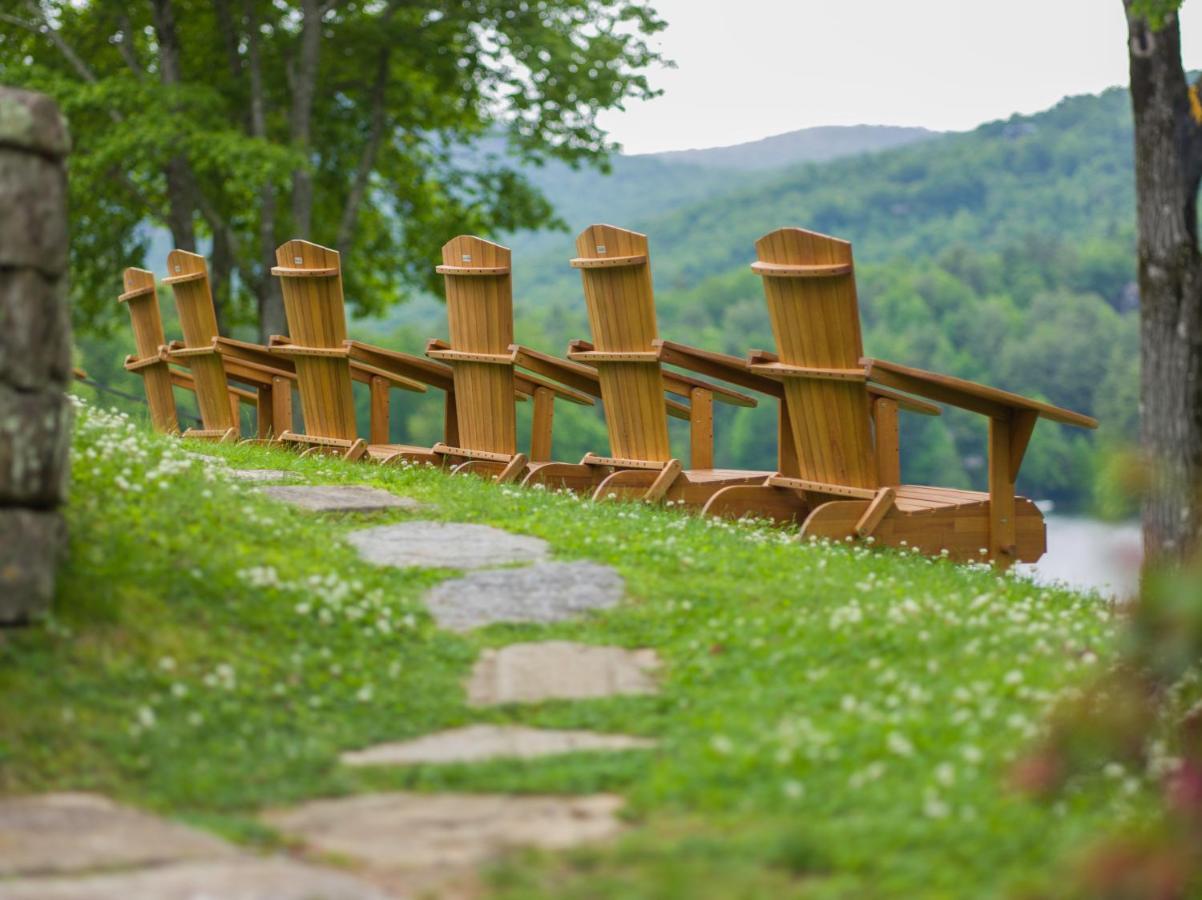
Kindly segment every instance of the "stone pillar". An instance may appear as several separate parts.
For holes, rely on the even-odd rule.
[[[65,495],[72,410],[66,392],[71,378],[71,340],[67,296],[67,189],[65,160],[69,147],[67,129],[55,103],[45,95],[0,86],[0,624],[19,623],[48,610],[54,591],[55,569],[65,547],[66,531],[60,507]]]

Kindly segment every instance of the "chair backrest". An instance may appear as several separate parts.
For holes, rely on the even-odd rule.
[[[271,274],[280,277],[286,317],[292,346],[289,352],[294,358],[306,434],[352,442],[358,439],[348,351],[345,345],[347,334],[339,254],[335,251],[303,240],[290,240],[276,250],[277,265]]]
[[[445,277],[450,349],[455,353],[479,355],[479,359],[447,358],[453,370],[455,402],[460,446],[467,449],[506,454],[516,454],[515,383],[513,363],[509,348],[513,341],[511,254],[508,248],[473,236],[463,235],[449,240],[442,248],[442,264],[436,270]]]
[[[143,269],[131,267],[124,270],[123,276],[124,292],[119,299],[127,305],[134,335],[136,362],[127,362],[127,366],[136,365],[135,369],[143,378],[152,424],[157,431],[170,433],[179,431],[178,419],[169,367],[166,361],[158,361],[161,346],[166,344],[153,273]]]
[[[646,235],[600,223],[586,228],[576,239],[577,256],[570,264],[580,269],[594,347],[598,354],[642,354],[644,358],[633,357],[627,360],[605,360],[603,356],[591,361],[598,371],[611,451],[613,457],[658,462],[671,460],[663,379],[652,342],[658,338],[648,246]]]
[[[870,419],[870,402],[860,358],[864,356],[850,243],[797,228],[783,228],[768,234],[756,241],[757,261],[752,268],[762,277],[775,340],[799,471],[781,473],[810,481],[861,488],[876,488],[878,481]]]
[[[205,352],[189,357],[188,363],[194,379],[197,401],[204,429],[224,431],[240,427],[229,401],[229,387],[223,363],[212,342],[219,334],[205,259],[198,254],[176,249],[167,254],[168,276],[162,281],[172,287],[184,337],[185,348]]]

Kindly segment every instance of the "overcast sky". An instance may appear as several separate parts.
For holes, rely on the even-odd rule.
[[[1127,83],[1126,28],[1120,0],[650,0],[670,26],[654,40],[679,68],[653,73],[654,84],[666,91],[660,98],[606,114],[601,122],[629,153],[716,146],[748,141],[808,126],[869,123],[924,126],[942,130],[961,130],[1017,112],[1036,112],[1069,95]],[[1202,67],[1202,0],[1188,0],[1181,16],[1186,67]]]

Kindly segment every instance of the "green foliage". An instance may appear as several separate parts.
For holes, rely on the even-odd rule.
[[[509,488],[420,468],[356,466],[255,446],[182,445],[88,407],[79,414],[70,505],[71,548],[51,621],[5,637],[0,654],[0,790],[99,789],[258,845],[277,839],[254,818],[258,810],[304,798],[378,789],[556,792],[616,791],[627,797],[633,831],[614,844],[560,854],[513,855],[492,876],[500,897],[696,896],[929,897],[1003,895],[1105,825],[1139,820],[1151,791],[1139,770],[1081,773],[1066,801],[1052,807],[1009,794],[1000,785],[1008,760],[1059,694],[1104,670],[1113,653],[1111,615],[1099,599],[912,555],[796,542],[787,530],[701,519],[643,505],[593,503],[553,492]],[[627,583],[628,602],[587,619],[550,626],[498,625],[459,636],[437,631],[419,600],[422,590],[453,573],[369,567],[338,538],[349,529],[405,518],[407,513],[319,517],[279,506],[182,454],[184,448],[220,455],[236,466],[290,469],[309,481],[371,483],[432,504],[423,517],[485,523],[545,538],[559,559],[587,558],[617,567]],[[484,647],[550,638],[655,648],[664,659],[661,694],[491,709],[468,709],[459,682]],[[658,738],[658,751],[376,771],[342,769],[337,753],[377,741],[402,739],[473,721],[626,732]]]
[[[660,58],[645,40],[664,26],[652,9],[634,0],[548,0],[516,5],[506,0],[461,0],[455,3],[325,3],[309,147],[294,144],[302,21],[299,2],[235,4],[172,0],[180,47],[180,82],[165,85],[151,4],[43,0],[15,8],[0,32],[0,82],[43,90],[61,103],[71,126],[72,289],[77,328],[101,331],[120,319],[114,302],[122,267],[142,263],[148,227],[168,222],[167,165],[179,157],[191,172],[194,208],[187,210],[202,234],[221,239],[233,276],[231,297],[220,296],[227,324],[258,321],[254,300],[268,285],[260,230],[266,197],[274,198],[276,220],[270,244],[300,235],[343,250],[348,298],[361,310],[380,311],[417,289],[436,287],[431,260],[446,237],[463,231],[485,234],[556,223],[552,209],[519,166],[550,160],[603,165],[612,146],[596,119],[603,111],[655,93],[643,72]],[[298,172],[307,172],[314,186],[311,234],[299,234],[291,213]],[[464,151],[488,136],[497,139],[506,153]],[[253,95],[252,39],[261,61],[262,91]],[[251,110],[256,102],[264,109],[264,133],[259,136]]]
[[[1184,0],[1132,0],[1130,8],[1131,14],[1146,18],[1154,30],[1158,30],[1165,25],[1169,17],[1175,14],[1183,5]]]

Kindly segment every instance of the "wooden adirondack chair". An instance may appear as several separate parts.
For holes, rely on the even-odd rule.
[[[791,491],[808,509],[801,531],[802,537],[872,539],[880,545],[913,548],[963,561],[991,560],[1003,568],[1015,562],[1035,562],[1046,550],[1044,518],[1031,500],[1015,496],[1015,478],[1038,417],[1093,429],[1097,423],[1090,417],[971,382],[864,357],[850,243],[800,229],[786,227],[759,239],[753,271],[762,276],[778,353],[753,352],[749,357],[750,371],[780,381],[789,415],[791,453],[782,455],[782,468],[759,488],[714,496],[708,510],[729,512],[736,501],[752,510],[756,499]],[[989,419],[989,493],[899,483],[896,398],[873,398],[870,389],[878,386],[979,412]]]
[[[511,483],[526,471],[529,460],[550,461],[554,404],[556,396],[585,406],[594,403],[589,395],[514,368],[519,347],[513,343],[511,254],[508,248],[473,236],[461,235],[447,242],[442,249],[442,264],[435,270],[445,278],[450,342],[430,340],[426,355],[449,364],[453,372],[458,441],[439,442],[431,449],[448,458],[462,460],[453,471],[490,475],[499,483]],[[515,397],[531,396],[534,406],[530,458],[517,450]]]
[[[131,266],[123,272],[124,292],[117,298],[128,307],[134,334],[136,354],[127,356],[123,366],[127,371],[134,372],[143,378],[152,426],[161,433],[179,434],[179,420],[173,390],[177,386],[196,393],[200,407],[200,392],[193,374],[171,366],[152,272]],[[239,403],[255,404],[255,396],[249,392],[227,386],[224,393],[215,395],[230,420],[237,421]],[[184,436],[192,436],[197,433],[189,428]]]
[[[333,250],[302,240],[291,240],[277,248],[277,265],[271,273],[281,279],[289,336],[272,336],[269,352],[292,360],[296,368],[306,432],[302,434],[289,430],[278,435],[281,441],[309,445],[310,451],[334,452],[349,460],[367,458],[384,463],[405,459],[438,463],[439,457],[427,448],[388,442],[389,388],[426,392],[428,382],[449,389],[452,383],[449,368],[431,361],[348,341],[339,254]],[[362,380],[371,386],[371,443],[358,437],[351,381]]]
[[[593,225],[582,232],[575,243],[579,255],[570,264],[581,270],[590,324],[595,343],[575,340],[569,347],[568,359],[597,368],[612,456],[586,455],[577,466],[556,465],[530,474],[529,484],[553,477],[575,477],[595,483],[594,499],[605,499],[612,495],[650,501],[671,500],[698,507],[723,486],[763,482],[766,473],[712,468],[712,411],[714,399],[740,406],[756,406],[754,397],[662,368],[665,346],[677,350],[672,362],[694,370],[698,354],[711,358],[710,376],[723,364],[743,372],[742,361],[659,341],[646,236],[607,225]],[[690,419],[692,468],[686,470],[670,451],[667,417],[674,414]],[[690,399],[688,408],[669,402],[664,393],[674,393]]]
[[[197,401],[203,424],[203,429],[189,429],[183,436],[228,441],[236,440],[241,433],[237,408],[232,409],[226,400],[229,390],[226,367],[217,344],[218,334],[216,316],[205,259],[197,254],[176,249],[169,252],[167,261],[170,274],[162,281],[172,287],[184,337],[184,342],[172,341],[167,348],[168,359],[190,368],[195,384]],[[271,404],[263,402],[262,393],[256,395],[256,405],[259,412],[259,431],[261,436],[271,431]],[[251,382],[256,391],[273,391],[276,381],[270,381],[264,385],[260,379]],[[264,422],[264,408],[268,411],[268,422]]]

